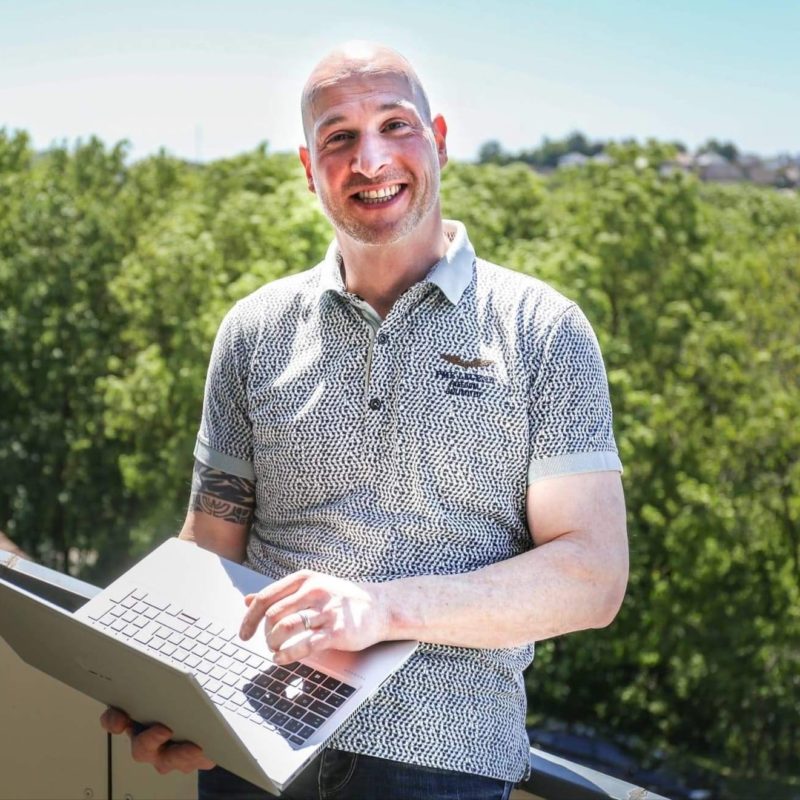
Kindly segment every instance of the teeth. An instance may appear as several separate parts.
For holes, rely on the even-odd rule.
[[[382,188],[377,190],[358,192],[358,196],[360,200],[368,202],[385,201],[393,197],[399,192],[402,187],[398,183],[389,187]]]

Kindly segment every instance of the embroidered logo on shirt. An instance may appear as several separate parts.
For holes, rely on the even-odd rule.
[[[477,372],[441,368],[435,370],[435,376],[439,379],[447,381],[444,393],[458,396],[479,398],[483,396],[488,386],[497,382],[495,377]],[[466,370],[482,369],[494,365],[494,360],[476,358],[468,360],[456,355],[440,354],[442,359]]]
[[[484,368],[492,365],[496,362],[488,359],[476,359],[466,360],[457,355],[447,354],[440,354],[441,358],[449,363],[466,368]]]

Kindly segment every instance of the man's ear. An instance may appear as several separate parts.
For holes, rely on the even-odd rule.
[[[442,115],[436,115],[432,121],[432,128],[436,144],[440,167],[444,167],[448,160],[446,144],[447,126],[445,119]]]
[[[299,156],[305,170],[309,191],[316,194],[312,173],[310,152],[306,146],[299,146]]]

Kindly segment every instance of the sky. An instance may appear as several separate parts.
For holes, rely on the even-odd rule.
[[[266,140],[273,151],[295,150],[302,139],[298,96],[310,68],[332,47],[350,39],[371,39],[396,47],[412,61],[427,89],[433,110],[446,116],[450,157],[474,160],[481,144],[496,139],[509,151],[537,146],[545,135],[555,139],[578,129],[594,139],[623,138],[679,140],[694,148],[711,137],[735,142],[743,151],[771,155],[781,152],[800,153],[800,3],[796,0],[604,0],[480,0],[403,0],[387,1],[217,0],[0,0],[0,128],[27,130],[37,148],[96,135],[110,144],[126,138],[133,160],[162,149],[181,157],[205,161],[248,151]]]

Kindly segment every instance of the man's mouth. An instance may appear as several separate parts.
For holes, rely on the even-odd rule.
[[[389,202],[404,188],[404,184],[393,184],[393,185],[375,190],[370,190],[357,192],[355,196],[359,201],[369,205],[374,205],[385,204]]]

